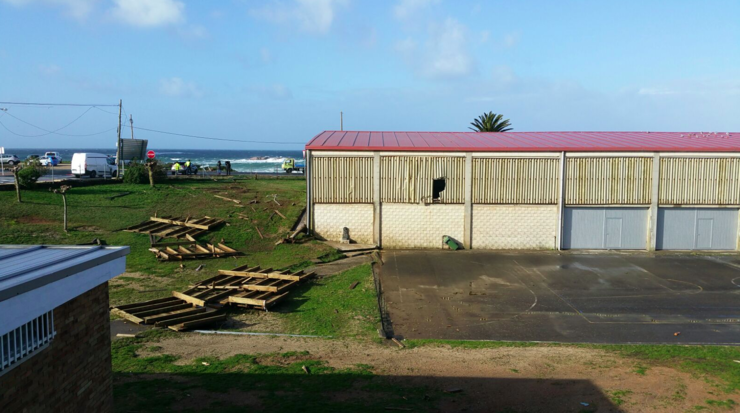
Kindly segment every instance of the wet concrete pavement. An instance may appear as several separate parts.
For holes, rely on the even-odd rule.
[[[591,254],[544,252],[507,253],[479,251],[385,251],[383,255],[384,264],[379,271],[394,334],[407,338],[614,343],[691,343],[740,344],[740,257],[733,255],[710,256],[636,253],[622,254]]]

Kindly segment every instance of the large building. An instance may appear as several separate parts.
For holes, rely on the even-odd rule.
[[[740,133],[592,132],[516,132],[494,133],[456,132],[378,132],[324,131],[306,144],[308,195],[308,226],[318,237],[340,241],[345,226],[354,242],[375,244],[385,248],[441,248],[443,236],[449,236],[468,248],[483,249],[622,249],[649,250],[738,250],[738,213],[740,206]]]
[[[113,406],[109,306],[107,281],[125,271],[125,255],[129,253],[129,247],[73,246],[12,246],[0,245],[0,412],[113,412]]]

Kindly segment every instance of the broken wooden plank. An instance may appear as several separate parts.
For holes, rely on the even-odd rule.
[[[226,314],[221,314],[214,316],[197,320],[189,321],[179,324],[173,325],[167,327],[175,331],[181,331],[193,328],[199,326],[205,325],[220,321],[224,321],[226,318]]]
[[[204,300],[193,297],[185,293],[182,293],[174,291],[173,290],[172,295],[175,297],[181,300],[188,302],[188,303],[204,307],[206,305],[206,301]]]
[[[285,215],[283,215],[280,211],[276,210],[273,211],[281,217],[281,218],[286,219],[287,219]]]
[[[192,307],[188,308],[166,313],[158,314],[150,316],[145,318],[145,324],[156,324],[157,322],[164,321],[174,318],[195,314],[202,313],[207,311],[207,309],[203,307]]]
[[[255,229],[256,229],[261,239],[262,239],[266,238],[264,236],[258,227],[255,224]]]

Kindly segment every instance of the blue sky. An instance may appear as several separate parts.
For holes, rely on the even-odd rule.
[[[126,114],[133,114],[134,126],[220,138],[296,144],[284,145],[207,141],[134,131],[156,148],[295,149],[322,130],[339,129],[339,112],[343,110],[346,130],[466,130],[472,118],[489,109],[510,118],[515,130],[601,130],[740,131],[740,1],[589,1],[313,0],[247,1],[115,0],[0,0],[0,101],[116,104],[122,98]],[[0,147],[112,147],[116,131],[88,137],[56,136],[18,137],[45,133],[17,119],[52,131],[77,118],[86,108],[0,106],[9,109],[0,120],[12,133],[0,126]],[[114,129],[118,116],[95,109],[61,131],[72,136]]]

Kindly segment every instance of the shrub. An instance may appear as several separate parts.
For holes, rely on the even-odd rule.
[[[149,184],[149,172],[146,164],[136,162],[132,162],[131,164],[127,165],[123,177],[123,182],[131,184]],[[160,163],[155,166],[154,173],[154,178],[155,182],[163,182],[166,178],[166,172]]]
[[[18,173],[18,183],[22,186],[26,188],[34,188],[39,178],[43,176],[45,172],[45,168],[37,162],[35,163],[29,163],[24,166]]]

